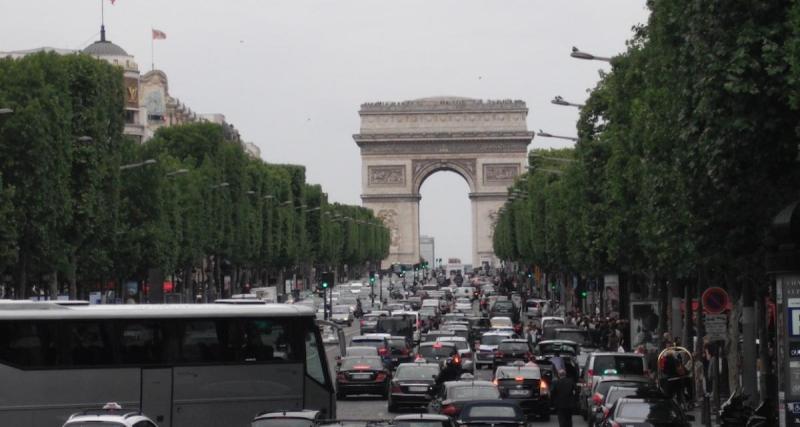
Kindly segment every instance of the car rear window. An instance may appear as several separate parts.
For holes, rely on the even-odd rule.
[[[527,351],[530,349],[526,343],[502,343],[498,345],[498,350],[503,351],[512,351],[516,352],[523,351]]]
[[[602,381],[597,385],[596,392],[602,395],[606,395],[609,389],[613,386],[629,387],[631,388],[644,385],[644,382],[624,381]]]
[[[270,418],[272,419],[257,420],[252,423],[252,427],[310,427],[313,425],[313,421],[307,419],[297,418]]]
[[[355,346],[368,346],[376,348],[379,348],[384,346],[384,341],[381,339],[373,339],[355,340],[356,339],[352,340],[352,344]]]
[[[450,427],[450,421],[420,420],[416,420],[412,421],[408,420],[402,421],[396,421],[393,423],[395,427]]]
[[[438,366],[425,366],[405,365],[401,364],[395,373],[394,378],[398,380],[430,380],[435,378],[439,374],[439,370]]]
[[[602,356],[596,356],[592,368],[596,375],[604,375],[608,371],[613,371],[615,375],[644,375],[644,361],[642,357],[636,356],[610,355],[604,355]]]
[[[371,358],[346,358],[343,360],[341,369],[345,370],[360,369],[375,369],[379,370],[383,368],[381,359],[377,358],[369,357]]]
[[[514,418],[518,415],[513,407],[505,406],[474,406],[467,408],[465,416],[477,418]]]
[[[489,335],[487,336],[483,336],[479,342],[483,345],[497,345],[503,340],[510,338],[509,336],[501,335]]]
[[[582,346],[586,346],[592,343],[588,331],[572,330],[557,330],[555,336],[556,339],[573,341]]]
[[[456,350],[454,346],[421,346],[418,353],[424,357],[445,357],[455,354]]]
[[[540,373],[540,369],[537,367],[529,367],[531,368],[507,369],[498,369],[497,374],[497,379],[513,379],[518,377],[522,377],[526,379],[538,379],[541,377]]]

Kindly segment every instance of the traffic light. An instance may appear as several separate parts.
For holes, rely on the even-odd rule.
[[[372,287],[375,284],[376,280],[376,276],[375,271],[370,271],[369,274],[369,282]]]
[[[529,280],[530,279],[532,278],[532,273],[529,269],[527,272],[527,276]]]
[[[585,290],[581,291],[580,294],[581,298],[587,298],[588,294],[589,293]]]
[[[335,281],[334,273],[330,272],[324,272],[321,276],[321,281],[320,286],[323,290],[328,289],[328,288],[333,286]]]

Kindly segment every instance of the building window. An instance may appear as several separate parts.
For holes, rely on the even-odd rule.
[[[135,124],[136,122],[136,112],[133,110],[125,110],[125,123],[128,124]]]

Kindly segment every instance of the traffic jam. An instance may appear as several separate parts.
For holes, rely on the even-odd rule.
[[[605,337],[614,335],[613,327],[598,334],[599,326],[575,313],[564,313],[557,302],[525,297],[487,277],[475,277],[451,283],[419,283],[412,286],[389,285],[390,298],[382,302],[361,291],[352,307],[346,311],[346,301],[335,302],[331,313],[346,312],[336,322],[349,329],[345,353],[335,356],[335,379],[339,418],[413,420],[413,427],[463,425],[523,425],[558,421],[558,426],[571,426],[573,421],[593,427],[668,426],[692,426],[691,397],[662,371],[668,363],[682,364],[680,356],[668,352],[654,361],[641,349],[627,351],[618,341]],[[337,298],[345,299],[347,283],[337,287]]]

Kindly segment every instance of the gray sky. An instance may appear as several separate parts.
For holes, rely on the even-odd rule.
[[[359,130],[358,106],[365,101],[396,101],[444,95],[489,99],[522,99],[529,106],[528,127],[562,135],[575,135],[576,109],[549,104],[555,94],[577,103],[584,100],[605,64],[569,58],[571,46],[608,57],[624,50],[633,25],[647,21],[645,0],[117,0],[113,6],[106,0],[105,13],[108,38],[135,56],[143,73],[150,69],[150,28],[165,31],[168,39],[155,41],[155,66],[168,74],[170,93],[199,113],[220,112],[239,129],[244,139],[258,144],[266,162],[305,164],[309,182],[321,183],[333,201],[360,204],[360,154],[351,136]],[[39,47],[82,48],[99,37],[100,0],[0,0],[0,51]],[[467,185],[454,172],[434,174],[422,187],[421,232],[436,237],[437,257],[459,257],[467,263],[471,255],[470,216]],[[536,138],[531,147],[564,147],[559,141]]]

